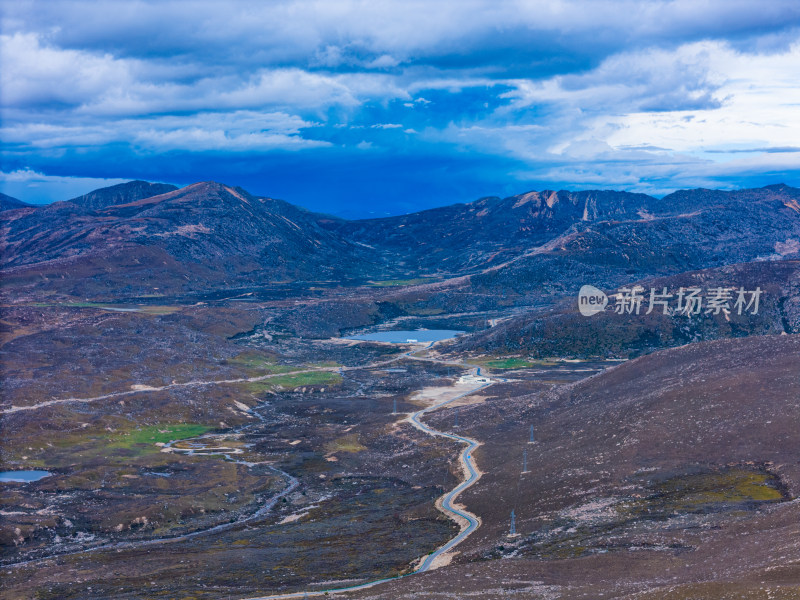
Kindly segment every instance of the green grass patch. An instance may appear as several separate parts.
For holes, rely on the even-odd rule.
[[[355,433],[346,435],[326,443],[324,447],[326,453],[331,454],[339,452],[343,452],[354,453],[366,450],[366,447],[360,444],[358,440],[358,434]]]
[[[44,303],[40,302],[30,304],[33,306],[46,307],[94,308],[114,312],[133,312],[142,314],[157,315],[162,315],[171,314],[180,310],[183,307],[177,306],[155,305],[132,306],[130,305],[119,305],[104,303],[86,302],[83,301],[79,302]]]
[[[152,305],[148,306],[137,307],[137,312],[152,315],[163,315],[172,314],[181,310],[183,308],[179,306]]]
[[[257,371],[260,374],[274,374],[293,371],[299,368],[288,365],[278,365],[274,357],[255,352],[245,352],[227,360],[228,363],[240,366],[253,371]]]
[[[340,366],[338,362],[332,361],[319,361],[321,362],[310,363],[309,365],[310,367],[327,368],[336,368]]]
[[[166,443],[172,441],[186,439],[198,436],[204,434],[212,428],[205,425],[197,424],[184,424],[169,424],[148,426],[125,433],[113,440],[112,446],[120,448],[132,448],[140,444],[146,444],[151,445],[157,443]]]
[[[250,392],[257,393],[272,390],[279,388],[284,389],[295,389],[300,387],[313,386],[328,386],[340,383],[343,379],[339,374],[327,371],[310,371],[302,373],[297,373],[289,375],[273,377],[260,381],[246,383],[245,386]]]
[[[433,316],[442,314],[446,311],[440,308],[425,308],[407,307],[406,312],[411,315],[424,316]]]
[[[62,306],[78,308],[102,308],[109,305],[91,302],[56,302],[52,303],[44,302],[35,302],[30,304],[31,306],[40,307],[58,307]]]
[[[397,279],[377,281],[370,281],[369,285],[376,287],[404,286],[417,285],[434,282],[436,278],[414,278],[410,279]]]
[[[500,359],[487,361],[485,365],[490,368],[499,369],[511,369],[528,368],[538,366],[533,362],[519,358],[507,358],[505,359]]]
[[[477,364],[488,368],[499,369],[514,369],[538,367],[545,367],[558,366],[563,363],[559,361],[547,359],[536,359],[516,357],[501,357],[468,359],[468,363]]]
[[[668,494],[675,497],[676,504],[684,506],[688,508],[717,503],[729,503],[777,501],[783,499],[780,491],[774,487],[773,478],[767,473],[734,469],[724,472],[691,476],[677,481],[671,481],[665,487]]]
[[[650,496],[622,506],[620,512],[638,515],[668,515],[678,513],[702,513],[719,509],[736,510],[756,506],[761,503],[776,502],[786,499],[780,488],[780,481],[776,476],[763,470],[736,467],[722,470],[674,477],[650,486],[654,493]]]

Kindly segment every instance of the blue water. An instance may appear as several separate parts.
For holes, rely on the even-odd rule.
[[[50,472],[38,470],[30,470],[28,471],[23,470],[19,471],[4,471],[0,472],[0,482],[17,482],[24,483],[36,481],[51,475]]]
[[[417,330],[415,331],[386,331],[353,336],[346,338],[353,340],[377,341],[397,343],[405,343],[410,339],[423,343],[438,341],[452,338],[464,333],[463,331],[451,330]]]

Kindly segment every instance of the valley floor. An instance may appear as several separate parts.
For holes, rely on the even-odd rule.
[[[135,310],[92,303],[13,304],[4,308],[2,430],[1,459],[6,470],[41,469],[52,475],[30,484],[2,483],[2,598],[234,598],[311,597],[334,593],[353,598],[791,598],[800,596],[800,461],[800,380],[800,336],[770,336],[694,344],[625,362],[452,353],[446,343],[430,347],[299,337],[277,326],[286,301],[225,302],[194,305],[145,303]],[[503,314],[460,313],[412,320],[412,325],[497,326]]]

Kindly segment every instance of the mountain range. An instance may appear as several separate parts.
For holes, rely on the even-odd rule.
[[[403,285],[392,288],[383,303],[416,304],[421,310],[449,312],[517,307],[524,313],[472,342],[482,349],[524,348],[510,339],[539,339],[545,321],[526,310],[537,305],[552,307],[548,318],[564,327],[575,311],[569,301],[584,282],[607,289],[626,283],[680,276],[735,265],[800,260],[800,189],[782,185],[732,191],[699,189],[678,191],[661,198],[618,191],[536,191],[504,198],[492,197],[400,216],[360,220],[346,220],[306,210],[281,200],[255,196],[240,188],[206,181],[184,187],[133,181],[46,206],[31,206],[9,197],[3,197],[1,259],[5,292],[34,295],[43,290],[82,298],[105,299],[212,293],[216,290],[269,288],[288,285],[296,288],[339,287],[355,290],[388,281]],[[755,269],[781,292],[770,324],[762,328],[794,327],[795,310],[784,311],[795,270]],[[326,331],[376,323],[347,321],[338,326],[334,314]],[[692,338],[697,332],[674,336],[673,343]],[[388,312],[401,315],[402,307]]]
[[[346,595],[366,600],[429,599],[433,591],[454,598],[695,598],[796,597],[800,549],[797,532],[800,486],[798,399],[800,350],[800,190],[784,185],[737,191],[685,190],[661,198],[615,191],[541,191],[479,200],[396,217],[347,221],[228,185],[205,181],[183,187],[134,181],[42,207],[0,197],[0,363],[3,386],[0,455],[5,470],[46,472],[40,480],[3,486],[6,505],[0,531],[3,587],[19,598],[140,598],[143,581],[151,596],[201,598],[327,595],[330,586],[357,586]],[[620,287],[674,293],[682,288],[759,290],[759,305],[739,311],[603,311],[585,317],[575,299],[587,283],[613,307]],[[443,329],[465,332],[431,346],[353,341],[354,333]],[[476,516],[477,528],[463,531],[440,510],[451,501]],[[441,568],[405,577],[431,557]],[[473,467],[481,478],[464,479]]]

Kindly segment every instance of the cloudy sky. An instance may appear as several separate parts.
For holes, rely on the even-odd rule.
[[[626,189],[659,195],[684,187],[735,188],[781,182],[800,186],[800,3],[794,0],[593,1],[589,2],[407,1],[234,2],[166,1],[91,2],[3,0],[0,42],[0,190],[23,200],[42,202],[68,198],[104,185],[137,178],[183,185],[210,178],[317,210],[349,215],[397,213],[492,195],[508,195],[534,189]]]

